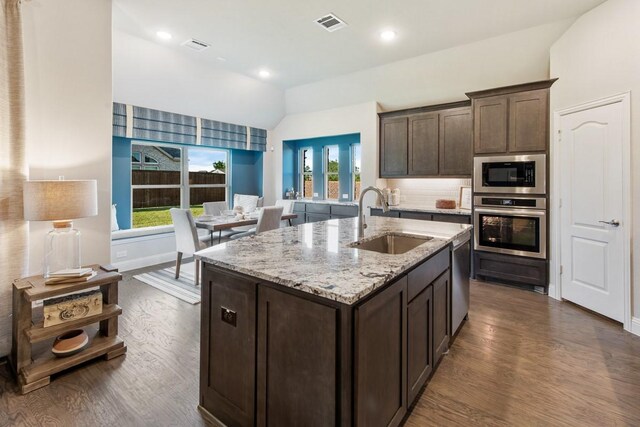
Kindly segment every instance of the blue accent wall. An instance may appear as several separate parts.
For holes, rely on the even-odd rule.
[[[339,163],[340,201],[352,200],[353,196],[351,187],[352,177],[352,145],[360,143],[360,133],[295,140],[283,141],[283,192],[292,187],[300,192],[298,179],[299,157],[299,149],[309,147],[313,149],[313,191],[319,195],[313,198],[320,200],[324,199],[324,147],[329,146],[339,146]],[[342,194],[348,194],[348,198],[343,198]]]
[[[120,229],[128,229],[132,227],[131,208],[131,145],[132,139],[120,137],[113,137],[112,142],[112,203],[117,204],[117,221]],[[231,206],[234,193],[263,196],[263,151],[237,150],[231,149],[230,153],[231,173],[230,204]],[[193,146],[200,148],[204,146]]]
[[[231,188],[231,203],[235,194],[242,194],[263,196],[263,153],[258,151],[236,150],[231,150],[231,163],[232,167]]]
[[[112,144],[112,203],[117,205],[116,209],[118,225],[120,229],[127,229],[131,228],[131,140],[126,138],[117,137],[113,137]]]

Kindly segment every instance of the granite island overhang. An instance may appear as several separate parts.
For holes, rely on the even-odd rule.
[[[470,225],[378,217],[369,217],[364,238],[390,233],[431,237],[428,241],[402,254],[393,255],[351,247],[357,236],[357,219],[352,218],[312,223],[280,229],[226,243],[198,252],[195,257],[203,263],[202,291],[200,407],[206,417],[224,425],[399,425],[448,346],[451,335],[451,247],[454,240],[470,231]]]

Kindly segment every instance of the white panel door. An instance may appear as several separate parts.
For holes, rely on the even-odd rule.
[[[620,322],[624,320],[624,224],[622,220],[624,214],[623,193],[623,108],[619,102],[562,116],[560,124],[561,168],[561,231],[562,298],[570,301]]]

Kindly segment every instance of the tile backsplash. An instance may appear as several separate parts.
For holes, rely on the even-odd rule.
[[[471,186],[471,179],[434,178],[432,179],[386,179],[386,187],[392,189],[399,188],[401,195],[401,203],[426,205],[428,206],[435,205],[436,199],[452,199],[458,201],[460,186]]]

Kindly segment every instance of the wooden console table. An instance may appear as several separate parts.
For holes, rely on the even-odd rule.
[[[92,265],[97,275],[86,282],[54,285],[46,285],[43,276],[34,276],[14,281],[13,286],[12,350],[10,360],[13,371],[17,378],[21,393],[25,394],[49,384],[51,375],[103,355],[106,361],[126,353],[126,347],[122,339],[118,337],[118,317],[123,311],[118,305],[118,283],[123,277],[114,269]],[[34,318],[33,302],[47,299],[99,286],[102,293],[103,307],[102,313],[44,328],[42,319]],[[70,330],[86,327],[99,321],[99,331],[90,340],[89,346],[84,350],[72,356],[60,358],[53,356],[50,345],[40,352],[32,351],[32,345],[52,339],[61,334]]]

